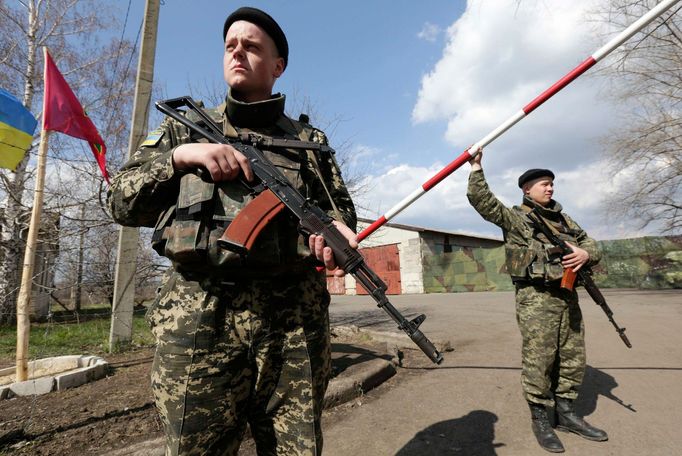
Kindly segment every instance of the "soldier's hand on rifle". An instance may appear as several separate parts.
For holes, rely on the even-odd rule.
[[[589,254],[587,251],[568,242],[565,243],[573,250],[573,252],[562,257],[562,266],[565,268],[569,268],[576,272],[590,259]]]
[[[178,146],[174,151],[172,159],[175,170],[185,170],[195,168],[203,168],[207,170],[214,182],[227,181],[236,179],[242,171],[248,181],[253,181],[253,173],[250,166],[249,161],[245,156],[230,145],[209,143],[189,143]]]
[[[337,267],[334,257],[332,249],[326,245],[323,236],[311,234],[309,238],[309,247],[311,252],[319,261],[323,262],[326,269],[333,270],[336,277],[342,277],[345,275],[345,271]],[[341,222],[335,221],[333,223],[338,230],[347,238],[351,247],[355,249],[358,247],[356,235],[351,229]]]

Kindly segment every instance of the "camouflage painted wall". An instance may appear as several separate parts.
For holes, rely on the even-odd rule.
[[[595,278],[598,285],[607,288],[682,288],[682,235],[668,237],[647,237],[631,239],[602,241],[598,242],[604,253],[604,259],[595,270]],[[429,293],[475,291],[505,291],[514,290],[504,264],[504,249],[500,241],[497,245],[488,242],[484,246],[465,245],[448,245],[436,238],[425,236],[422,240],[422,259],[424,270],[424,292]]]
[[[599,242],[604,255],[602,261],[595,269],[595,279],[598,285],[608,288],[639,288],[650,289],[673,288],[682,288],[682,236],[670,236],[666,237],[647,237],[628,239],[604,241]]]
[[[504,264],[504,250],[501,241],[482,239],[478,242],[471,242],[471,239],[453,238],[445,238],[434,234],[429,236],[425,233],[422,237],[422,253],[424,293],[433,293],[477,291],[509,291],[514,289]]]

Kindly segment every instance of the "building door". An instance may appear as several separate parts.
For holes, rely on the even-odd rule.
[[[381,279],[387,286],[387,294],[401,294],[400,258],[397,244],[365,248],[359,249],[367,264]],[[358,283],[355,290],[358,295],[365,295],[369,293]]]

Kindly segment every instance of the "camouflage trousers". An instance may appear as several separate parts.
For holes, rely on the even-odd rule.
[[[322,447],[321,418],[324,396],[331,370],[331,358],[328,311],[329,299],[323,275],[312,272],[302,279],[252,280],[233,286],[218,286],[187,280],[174,271],[160,291],[154,305],[148,313],[148,321],[158,342],[151,375],[152,388],[166,436],[166,455],[236,455],[248,423],[259,455],[320,455]]]
[[[574,400],[578,395],[577,388],[582,384],[586,365],[586,358],[583,320],[576,293],[567,291],[559,288],[540,285],[516,285],[516,311],[518,324],[522,337],[522,368],[521,381],[525,397],[528,402],[554,406],[554,396]]]

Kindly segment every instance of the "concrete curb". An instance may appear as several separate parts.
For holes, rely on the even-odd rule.
[[[396,374],[396,369],[392,363],[383,359],[374,359],[369,361],[350,367],[339,376],[331,380],[325,394],[324,403],[324,409],[331,408],[351,400],[367,392],[382,383]]]
[[[404,349],[419,349],[409,337],[405,333],[399,332],[391,332],[374,330],[362,328],[354,325],[340,325],[332,327],[332,332],[341,336],[351,336],[356,337],[359,335],[364,335],[376,341],[386,343],[391,353],[395,348]],[[454,350],[449,340],[432,340],[433,343],[440,352],[449,352]]]
[[[67,355],[36,360],[28,363],[29,380],[0,385],[0,400],[17,396],[39,395],[74,387],[103,377],[107,374],[109,365],[103,358],[95,356]],[[11,378],[15,371],[15,367],[0,369],[0,378]]]

